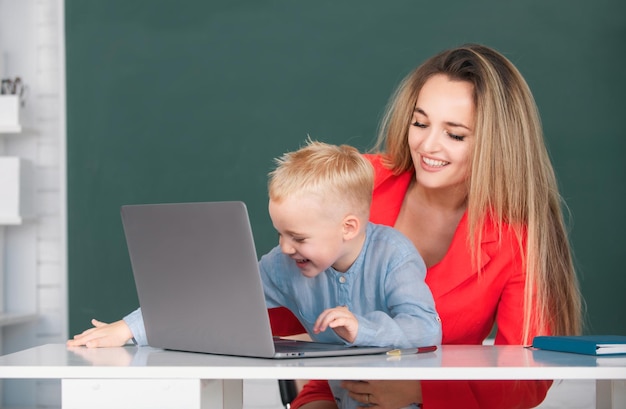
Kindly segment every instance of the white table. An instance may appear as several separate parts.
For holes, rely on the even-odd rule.
[[[384,355],[276,360],[233,357],[168,351],[147,347],[130,347],[98,349],[75,348],[69,349],[63,344],[48,344],[0,357],[0,378],[62,379],[62,403],[64,409],[80,408],[202,408],[237,409],[242,407],[242,379],[366,379],[483,380],[592,379],[597,381],[597,408],[626,408],[626,356],[597,358],[592,356],[533,350],[516,346],[443,346],[435,352],[394,357]]]

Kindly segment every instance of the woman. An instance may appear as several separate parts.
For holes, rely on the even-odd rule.
[[[495,344],[528,345],[536,334],[579,334],[581,330],[581,301],[561,209],[561,202],[553,169],[545,146],[539,117],[533,97],[524,79],[512,63],[496,51],[481,45],[468,45],[433,56],[405,78],[393,96],[382,124],[375,154],[367,155],[377,171],[371,215],[372,222],[394,226],[411,239],[429,267],[426,280],[432,290],[443,327],[443,344],[482,344],[496,323]],[[354,399],[377,408],[394,409],[416,404],[428,408],[524,408],[537,406],[544,398],[552,381],[356,381],[342,383]],[[292,404],[292,408],[313,409],[336,408],[325,381],[310,381]],[[297,325],[282,310],[272,311],[274,329],[282,335],[297,332]]]

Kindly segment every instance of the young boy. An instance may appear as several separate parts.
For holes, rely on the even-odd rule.
[[[268,307],[285,306],[294,313],[314,340],[322,342],[342,342],[353,345],[391,345],[402,348],[436,344],[440,342],[441,330],[431,293],[424,280],[426,270],[422,259],[411,242],[395,229],[368,222],[373,185],[373,171],[370,165],[355,148],[310,141],[306,146],[277,160],[278,167],[269,175],[269,211],[273,224],[279,235],[279,245],[260,259],[260,268]]]
[[[311,142],[306,146],[277,160],[278,167],[269,175],[269,213],[279,236],[279,245],[260,259],[260,268],[268,307],[285,306],[296,315],[313,340],[323,342],[342,342],[352,345],[392,345],[400,349],[441,343],[441,328],[431,293],[424,281],[426,269],[422,259],[411,242],[394,228],[368,223],[373,184],[373,171],[370,165],[355,148]],[[339,381],[331,381],[330,385],[339,408],[357,408],[360,404],[349,397],[346,391],[339,387]]]
[[[373,168],[355,148],[309,141],[307,145],[276,160],[278,166],[269,176],[269,211],[273,224],[279,235],[279,244],[259,261],[267,307],[284,306],[293,312],[314,341],[405,348],[439,344],[441,340],[441,327],[431,292],[424,281],[426,270],[423,260],[411,242],[396,229],[368,222],[373,186]],[[108,346],[122,344],[132,337],[139,346],[147,343],[140,309],[110,325],[94,321],[95,327],[69,341],[67,345]],[[336,381],[330,383],[339,408],[357,408],[359,403],[351,399]]]

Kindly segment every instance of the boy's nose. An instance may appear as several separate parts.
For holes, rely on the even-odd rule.
[[[279,245],[281,249],[281,251],[285,254],[291,254],[295,253],[295,248],[294,250],[293,246],[289,245],[288,241],[281,238],[280,240],[279,238]]]

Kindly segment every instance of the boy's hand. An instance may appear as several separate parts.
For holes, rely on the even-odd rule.
[[[128,342],[132,337],[132,333],[126,323],[122,320],[117,321],[109,324],[92,319],[91,323],[94,327],[86,330],[67,341],[66,345],[70,347],[81,346],[83,345],[89,348],[106,347],[115,347],[122,346]]]
[[[344,306],[324,310],[317,319],[314,325],[313,332],[318,333],[323,332],[329,327],[333,329],[335,333],[348,342],[353,343],[356,338],[358,330],[358,322],[355,316]]]

